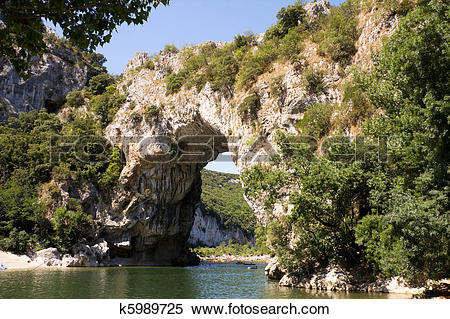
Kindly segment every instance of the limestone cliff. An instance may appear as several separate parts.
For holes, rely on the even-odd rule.
[[[210,247],[216,247],[224,243],[232,242],[244,245],[245,244],[254,242],[254,237],[245,233],[240,227],[233,225],[226,227],[218,215],[205,210],[202,205],[198,205],[195,210],[194,223],[187,244],[191,247],[205,246]]]
[[[19,76],[10,63],[0,59],[0,121],[12,115],[16,115],[20,112],[27,112],[31,110],[39,110],[45,107],[50,112],[54,112],[64,103],[66,95],[72,91],[81,89],[87,83],[89,67],[81,54],[68,45],[64,45],[64,41],[57,38],[56,34],[48,28],[45,40],[48,47],[48,52],[39,57],[34,57],[31,62],[31,78],[25,81]]]

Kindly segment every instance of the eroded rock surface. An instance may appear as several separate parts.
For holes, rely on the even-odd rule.
[[[79,90],[85,85],[88,78],[88,66],[84,63],[81,55],[75,52],[73,48],[59,44],[53,41],[47,39],[46,42],[49,49],[49,53],[45,53],[40,57],[34,57],[31,62],[31,71],[33,75],[29,79],[25,81],[19,76],[10,63],[0,59],[0,120],[3,120],[12,115],[16,115],[21,112],[27,112],[33,110],[39,110],[45,107],[50,112],[54,112],[64,103],[66,95],[70,92],[75,90]],[[52,31],[48,30],[49,39],[57,39],[56,35]]]

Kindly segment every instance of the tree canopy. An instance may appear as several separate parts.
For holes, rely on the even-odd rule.
[[[55,0],[11,0],[0,2],[0,56],[10,61],[18,72],[25,75],[28,68],[30,59],[37,54],[42,54],[46,49],[44,38],[45,29],[43,19],[61,27],[65,37],[80,49],[92,51],[99,45],[109,42],[116,27],[124,23],[131,24],[141,24],[147,20],[151,10],[161,4],[167,5],[170,0],[107,0],[103,1],[93,0],[73,0],[69,1]]]

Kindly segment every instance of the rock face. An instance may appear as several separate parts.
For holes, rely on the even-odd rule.
[[[48,33],[50,40],[45,40],[49,48],[49,53],[43,54],[42,57],[33,57],[31,64],[32,76],[26,82],[19,76],[10,63],[0,60],[0,120],[3,120],[12,115],[16,115],[21,112],[27,112],[33,110],[39,110],[45,107],[49,112],[53,112],[63,104],[68,93],[75,90],[79,90],[86,84],[88,73],[88,66],[84,64],[82,56],[69,47],[57,43],[54,39],[58,39],[54,33]]]
[[[242,244],[253,243],[255,238],[244,233],[241,228],[234,226],[226,227],[217,215],[210,213],[203,209],[200,204],[195,208],[194,223],[187,244],[191,247],[205,246],[212,247],[218,246],[222,243],[232,242]]]
[[[296,133],[296,125],[308,107],[318,102],[336,103],[341,100],[340,87],[349,73],[341,70],[338,64],[317,54],[317,44],[306,41],[303,54],[305,58],[304,65],[323,70],[327,74],[324,79],[325,90],[312,95],[303,84],[302,66],[281,62],[275,63],[269,73],[260,76],[253,87],[260,99],[261,106],[257,114],[257,124],[242,117],[238,107],[249,94],[246,90],[234,89],[228,94],[213,91],[209,83],[199,92],[195,89],[182,88],[178,94],[168,95],[164,78],[170,73],[179,71],[185,61],[185,55],[163,52],[154,62],[154,69],[140,68],[150,57],[144,53],[139,53],[128,65],[123,81],[118,87],[128,93],[128,99],[106,130],[106,135],[114,145],[120,148],[126,159],[126,164],[121,174],[119,188],[115,191],[109,211],[98,215],[106,229],[102,235],[110,244],[111,257],[127,258],[130,264],[189,264],[195,262],[185,248],[195,219],[195,207],[199,203],[201,188],[200,171],[220,153],[229,151],[240,173],[258,162],[267,161],[276,148],[275,138],[277,130],[281,129],[289,133]],[[396,23],[387,24],[381,19],[362,25],[361,34],[368,35],[367,27],[373,28],[377,22],[379,36],[389,33]],[[361,59],[370,55],[371,39],[359,39],[357,56]],[[324,1],[308,7],[311,17],[329,12],[329,5]],[[271,94],[270,84],[279,76],[285,91],[278,98]],[[260,222],[265,223],[267,216],[262,203],[249,203],[256,212]],[[205,239],[209,238],[207,221],[196,224],[194,232]],[[288,213],[289,205],[280,205],[279,214]],[[155,113],[149,115],[148,109],[158,109]],[[225,43],[215,43],[218,48]],[[172,140],[178,140],[178,144],[172,144]],[[206,228],[199,232],[198,228]]]
[[[282,279],[286,272],[286,270],[282,268],[280,264],[278,262],[276,256],[269,261],[269,262],[265,269],[265,275],[270,279],[278,280]]]

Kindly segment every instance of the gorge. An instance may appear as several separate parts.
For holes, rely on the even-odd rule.
[[[389,129],[370,126],[364,120],[390,114],[393,105],[421,105],[433,96],[441,104],[445,90],[427,77],[411,89],[403,82],[381,87],[391,79],[382,67],[390,67],[410,83],[408,76],[401,73],[415,68],[394,65],[404,57],[401,51],[390,65],[376,56],[377,51],[389,58],[389,49],[383,49],[384,43],[391,43],[389,48],[410,49],[428,57],[417,61],[436,61],[409,43],[402,46],[404,34],[429,21],[435,21],[431,33],[439,40],[443,4],[436,0],[433,8],[411,1],[396,2],[350,1],[336,9],[324,0],[304,5],[296,4],[280,11],[277,24],[261,35],[247,34],[237,36],[233,42],[210,42],[179,49],[170,46],[156,55],[136,53],[120,77],[107,76],[97,57],[81,52],[49,33],[50,52],[33,61],[33,76],[27,81],[21,80],[7,61],[0,64],[0,119],[8,119],[0,133],[32,139],[42,133],[57,137],[50,146],[26,149],[32,160],[37,149],[47,151],[56,156],[56,162],[28,165],[41,180],[32,185],[36,194],[33,209],[43,203],[39,221],[24,230],[28,246],[18,246],[8,234],[14,229],[21,233],[12,220],[2,231],[3,247],[20,250],[51,247],[55,242],[64,253],[57,265],[81,266],[136,265],[151,266],[197,265],[200,259],[188,248],[210,240],[212,247],[232,238],[253,243],[254,238],[237,227],[215,240],[200,229],[224,229],[201,208],[202,170],[221,153],[229,152],[240,174],[245,197],[259,224],[270,230],[266,242],[279,259],[274,261],[276,277],[289,286],[306,285],[297,278],[309,277],[315,270],[337,263],[345,268],[391,276],[409,274],[403,269],[421,269],[409,265],[402,255],[407,235],[380,248],[377,244],[392,235],[382,233],[383,229],[405,228],[402,223],[384,228],[381,218],[387,209],[382,199],[389,192],[389,199],[401,198],[382,164],[355,163],[356,168],[322,161],[315,156],[329,156],[331,148],[345,143],[326,144],[335,136],[344,137],[352,143],[366,130],[379,135]],[[448,240],[447,184],[443,164],[437,169],[408,163],[409,158],[392,169],[400,187],[431,185],[437,204],[428,222],[421,229],[433,228],[442,248]],[[424,265],[433,265],[427,276],[440,279],[448,275],[448,254],[435,253],[440,262],[419,261]],[[430,120],[431,132],[444,132],[445,106]],[[314,167],[299,161],[303,145],[314,148]],[[13,185],[21,172],[5,165],[0,176]],[[442,133],[437,148],[442,146],[434,162],[446,163],[446,133]],[[64,231],[73,219],[66,216],[76,216],[89,231],[83,233],[76,228],[69,234]],[[424,175],[401,181],[401,166]],[[409,226],[419,224],[427,218],[407,219],[414,214],[404,213]],[[398,262],[378,264],[382,252]],[[26,235],[42,226],[49,231],[35,237]],[[14,161],[12,150],[5,153],[4,163]],[[401,199],[398,207],[409,210],[408,201]],[[418,93],[421,88],[430,88],[432,94]],[[408,265],[399,270],[390,264]],[[406,95],[412,102],[399,101]],[[423,44],[426,33],[419,35]],[[421,123],[415,118],[408,123]],[[374,90],[374,82],[382,88]],[[4,199],[12,197],[5,191]],[[399,250],[398,256],[388,255]],[[315,181],[324,181],[317,187]]]

